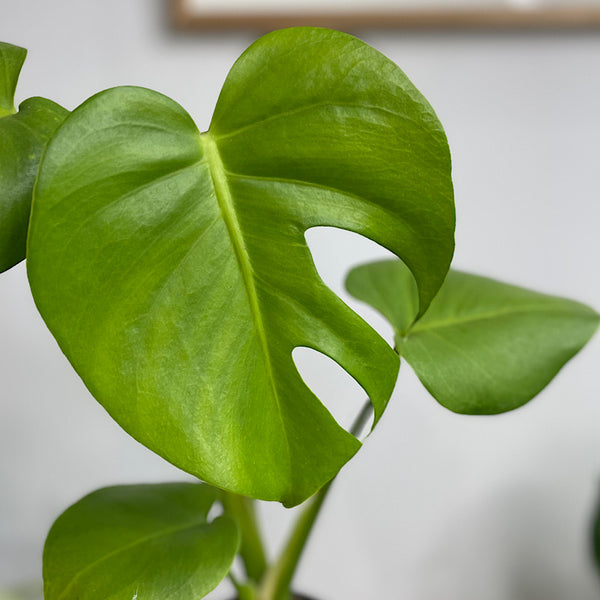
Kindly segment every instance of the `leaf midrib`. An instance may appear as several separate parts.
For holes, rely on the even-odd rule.
[[[543,312],[578,313],[574,308],[568,309],[564,307],[539,304],[488,312],[464,317],[445,319],[422,324],[417,321],[413,327],[411,327],[403,337],[407,337],[413,334],[434,330],[453,327],[458,325],[469,324],[480,321],[489,320],[510,316],[525,315],[531,313]]]
[[[289,454],[289,442],[285,425],[281,411],[280,400],[276,385],[263,317],[260,308],[253,269],[245,245],[243,234],[236,213],[231,192],[227,180],[227,172],[224,166],[215,140],[210,132],[205,132],[200,135],[201,144],[212,180],[216,198],[237,259],[248,300],[250,310],[258,337],[263,357],[268,379],[286,440]]]

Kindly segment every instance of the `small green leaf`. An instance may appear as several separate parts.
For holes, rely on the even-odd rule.
[[[161,484],[120,486],[101,489],[87,496],[72,506],[59,517],[51,529],[44,548],[44,600],[189,600],[197,600],[215,588],[229,571],[239,545],[239,534],[233,521],[226,516],[207,523],[207,515],[217,496],[216,489],[201,484],[173,483]]]
[[[51,101],[41,98],[31,98],[21,103],[18,114],[14,108],[14,95],[19,74],[26,55],[25,49],[0,42],[0,272],[7,270],[25,258],[27,230],[33,189],[41,155],[48,140],[68,113],[65,109]]]
[[[409,264],[417,280],[421,309],[425,309],[444,279],[453,251],[454,214],[449,151],[444,133],[431,107],[396,65],[355,37],[323,29],[301,28],[270,33],[250,47],[234,65],[222,89],[208,133],[201,134],[181,106],[155,92],[138,88],[118,88],[102,92],[75,110],[50,143],[40,171],[31,225],[27,270],[37,306],[60,346],[96,398],[131,435],[178,466],[212,484],[240,494],[294,505],[304,500],[335,475],[360,447],[358,440],[342,428],[303,381],[294,364],[291,351],[300,345],[312,348],[334,359],[366,389],[379,420],[394,387],[399,359],[389,346],[321,281],[304,238],[307,228],[331,225],[355,231],[389,248]]]
[[[14,96],[19,75],[27,53],[27,51],[23,48],[2,42],[0,42],[0,117],[10,114],[15,113],[14,102]]]
[[[347,289],[357,298],[375,306],[395,327],[397,350],[412,367],[425,386],[440,403],[455,412],[471,414],[494,414],[517,408],[531,399],[547,385],[565,363],[583,347],[593,334],[599,323],[599,315],[587,306],[570,300],[546,295],[478,276],[452,271],[424,316],[411,326],[416,310],[416,291],[413,278],[407,268],[399,261],[386,261],[356,267],[348,276]]]

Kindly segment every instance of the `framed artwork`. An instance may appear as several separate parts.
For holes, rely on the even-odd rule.
[[[345,29],[371,28],[375,27],[412,29],[483,28],[526,28],[531,29],[600,28],[600,0],[171,0],[171,10],[174,23],[179,28],[204,30],[227,29],[259,29],[266,30],[295,25],[311,25]]]

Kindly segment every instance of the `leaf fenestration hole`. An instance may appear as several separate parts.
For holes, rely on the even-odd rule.
[[[294,363],[304,382],[319,399],[328,410],[340,426],[349,431],[355,419],[362,409],[367,399],[367,394],[360,384],[336,362],[322,353],[307,347],[295,347],[292,353]],[[364,439],[372,426],[372,416],[368,425],[364,427],[359,439]]]
[[[344,283],[347,274],[353,267],[373,261],[397,258],[394,254],[375,242],[359,234],[343,229],[332,227],[319,226],[308,229],[305,233],[305,238],[313,259],[317,271],[323,282],[351,308],[359,315],[392,346],[394,337],[393,329],[386,319],[374,309],[355,299],[345,290]]]

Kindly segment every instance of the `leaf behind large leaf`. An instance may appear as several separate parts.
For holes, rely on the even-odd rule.
[[[25,258],[27,232],[33,189],[42,152],[48,140],[67,114],[67,111],[52,101],[37,97],[28,99],[20,104],[18,113],[14,108],[13,100],[19,74],[26,55],[26,49],[0,42],[0,272],[7,270]]]
[[[397,351],[404,357],[433,396],[443,405],[456,412],[471,414],[492,414],[514,409],[529,401],[548,384],[564,364],[586,344],[598,326],[599,316],[594,310],[578,302],[543,294],[483,277],[452,270],[426,314],[414,324],[416,291],[414,281],[408,269],[399,261],[385,261],[356,267],[348,276],[347,288],[355,297],[375,306],[395,327]]]
[[[26,49],[10,44],[4,42],[0,42],[0,117],[15,112],[14,103],[14,99],[18,78],[27,54]]]

